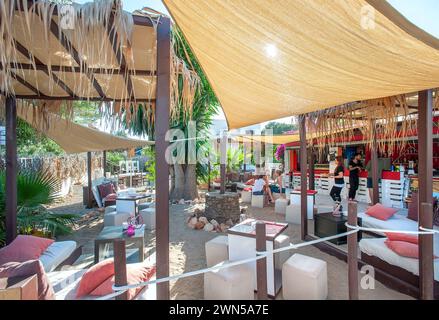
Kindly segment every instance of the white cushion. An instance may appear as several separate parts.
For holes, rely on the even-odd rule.
[[[54,270],[76,250],[77,244],[75,241],[61,241],[59,242],[55,242],[50,245],[43,253],[39,258],[46,272],[50,272]]]
[[[328,291],[327,276],[327,264],[325,261],[296,253],[285,262],[282,268],[282,284],[283,296],[285,300],[322,300],[327,298]]]
[[[252,207],[263,208],[264,206],[265,195],[256,195],[252,194],[251,205]]]

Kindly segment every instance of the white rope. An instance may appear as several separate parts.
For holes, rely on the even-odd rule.
[[[171,276],[164,278],[152,280],[135,284],[128,285],[122,286],[115,286],[114,284],[112,288],[115,292],[105,296],[96,299],[99,300],[108,300],[120,295],[128,290],[146,286],[151,284],[155,284],[172,281],[205,273],[218,270],[252,262],[265,258],[269,255],[277,253],[284,251],[296,249],[318,243],[327,241],[352,234],[358,232],[358,230],[352,230],[347,232],[339,234],[297,244],[290,244],[289,246],[269,251],[257,252],[257,256],[255,257],[235,261],[222,265],[218,265],[211,267],[194,271],[189,272],[178,275]]]
[[[425,228],[421,226],[420,228],[419,226],[419,229],[425,231],[433,233],[431,234],[438,233],[439,233],[439,230],[432,229],[426,228]]]
[[[418,231],[402,230],[393,230],[374,228],[370,228],[358,226],[353,226],[349,224],[346,221],[345,226],[351,229],[365,231],[373,232],[386,233],[394,233],[413,234],[415,235],[432,234],[436,232],[433,230]],[[419,229],[424,230],[424,228],[423,227],[419,227]]]

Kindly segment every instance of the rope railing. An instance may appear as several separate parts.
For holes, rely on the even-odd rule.
[[[408,230],[398,230],[388,229],[372,228],[364,227],[356,225],[355,226],[351,225],[346,222],[345,225],[346,227],[360,231],[379,233],[398,233],[405,234],[422,235],[438,233],[438,231],[437,230],[422,228],[424,227],[420,227],[418,228],[422,231]]]

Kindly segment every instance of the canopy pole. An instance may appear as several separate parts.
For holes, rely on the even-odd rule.
[[[372,197],[371,201],[373,205],[379,203],[379,183],[378,160],[378,152],[376,134],[376,121],[372,121],[371,124],[371,130],[373,130],[373,138],[371,148],[371,159],[372,181]]]
[[[261,259],[257,260],[256,264],[257,282],[257,294],[258,300],[267,300],[267,261],[266,257]],[[256,224],[256,252],[262,252],[266,251],[266,224],[262,221],[258,221]]]
[[[107,152],[108,151],[104,150],[102,155],[103,159],[102,158],[103,166],[103,175],[105,179],[106,177],[106,170],[107,156]]]
[[[306,132],[305,115],[301,115],[299,118],[300,126],[299,130],[300,136],[300,162],[301,184],[301,239],[304,241],[308,233],[307,218],[307,151]]]
[[[211,164],[209,160],[208,163],[208,182],[207,180],[208,184],[208,192],[212,191],[211,190]]]
[[[227,155],[227,137],[225,133],[223,131],[220,143],[220,190],[220,194],[224,194],[225,192],[226,169]]]
[[[358,246],[357,242],[358,238],[358,233],[353,233],[347,236],[348,248],[348,253],[347,257],[348,261],[348,276],[349,298],[351,300],[359,300],[358,279]],[[348,221],[349,225],[356,226],[358,222],[357,219],[357,202],[349,201],[348,204]]]
[[[432,211],[428,209],[428,204],[432,205],[432,195],[433,191],[432,182],[432,175],[433,169],[432,160],[433,156],[432,151],[433,140],[432,135],[432,107],[433,103],[432,90],[419,91],[418,98],[418,141],[423,142],[418,144],[419,162],[418,168],[419,190],[418,200],[419,226],[430,229],[433,229],[433,222]],[[433,257],[433,234],[423,234],[419,236],[419,272],[420,298],[426,300],[430,300],[434,298]]]
[[[169,276],[169,166],[166,160],[166,151],[169,144],[166,140],[166,134],[169,129],[170,105],[170,72],[171,62],[170,58],[171,50],[171,33],[170,18],[165,16],[161,16],[160,21],[157,27],[157,79],[155,121],[156,157],[156,254],[157,278],[165,278]],[[170,300],[169,282],[164,282],[157,285],[157,299],[162,300]]]
[[[92,208],[93,204],[92,206],[92,156],[91,152],[87,152],[87,179],[88,183],[87,198],[87,208]]]
[[[126,244],[124,239],[117,239],[113,241],[114,259],[115,283],[116,286],[125,286],[128,284],[127,279],[126,255]],[[128,293],[127,291],[116,297],[116,300],[128,300]]]
[[[313,148],[312,145],[309,149],[309,189],[311,190],[315,190],[315,157]]]
[[[18,169],[17,158],[17,137],[16,133],[17,119],[16,101],[15,97],[7,97],[6,100],[5,112],[6,136],[6,154],[5,158],[6,162],[6,182],[5,207],[5,211],[6,215],[5,219],[6,227],[6,244],[10,244],[15,238],[17,234],[17,173]]]

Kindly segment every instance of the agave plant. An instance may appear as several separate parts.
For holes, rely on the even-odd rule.
[[[48,210],[46,206],[51,204],[60,197],[61,184],[59,180],[48,172],[37,171],[20,171],[17,176],[17,222],[18,232],[22,234],[39,234],[53,237],[58,234],[63,234],[71,232],[74,223],[78,216],[74,214],[57,214]],[[4,243],[5,229],[5,196],[6,192],[5,179],[5,172],[1,170],[0,175],[0,245]]]

